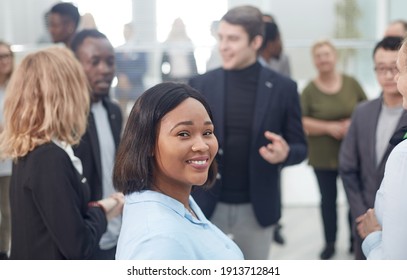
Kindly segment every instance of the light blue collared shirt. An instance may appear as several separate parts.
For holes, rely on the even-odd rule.
[[[383,179],[380,187],[376,194],[375,203],[375,212],[378,222],[382,227],[382,231],[376,231],[369,234],[362,243],[362,248],[367,259],[392,259],[407,260],[407,203],[405,202],[407,197],[407,189],[406,185],[407,179],[407,140],[402,140],[392,151],[387,160]]]
[[[135,192],[125,197],[126,202],[124,207],[122,225],[116,252],[116,259],[141,259],[145,260],[154,259],[168,260],[173,259],[194,260],[243,259],[243,254],[236,244],[207,219],[191,196],[189,199],[190,208],[197,214],[198,219],[192,216],[182,203],[168,196],[158,192],[147,190],[148,191]]]

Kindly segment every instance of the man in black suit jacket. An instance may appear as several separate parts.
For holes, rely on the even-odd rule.
[[[263,27],[262,14],[257,8],[250,6],[241,6],[229,10],[222,18],[219,28],[219,47],[223,63],[222,67],[190,80],[190,85],[205,95],[213,111],[215,130],[219,143],[218,161],[219,165],[218,179],[214,187],[209,190],[196,189],[193,194],[195,199],[205,213],[215,224],[232,237],[242,250],[246,259],[267,259],[272,232],[272,225],[279,220],[281,213],[281,204],[278,186],[281,168],[285,166],[299,163],[305,159],[307,154],[307,146],[301,120],[301,112],[296,82],[262,66],[257,60],[257,54],[262,42]]]
[[[91,189],[91,200],[95,201],[109,196],[115,192],[112,180],[112,175],[115,156],[117,148],[119,144],[122,125],[122,114],[119,106],[110,100],[109,95],[110,87],[115,74],[115,56],[113,47],[105,35],[96,30],[88,29],[78,33],[73,40],[71,47],[79,61],[83,67],[91,88],[91,105],[87,129],[78,146],[74,147],[75,155],[79,157],[82,162],[84,175],[87,179]],[[114,259],[115,255],[117,242],[121,224],[121,216],[109,221],[107,230],[100,240],[99,247],[92,259]]]

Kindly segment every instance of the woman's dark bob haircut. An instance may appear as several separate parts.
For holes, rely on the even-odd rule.
[[[212,114],[209,106],[202,95],[196,90],[185,84],[166,82],[157,85],[149,89],[140,96],[134,105],[129,116],[120,145],[118,149],[113,174],[113,181],[115,188],[125,194],[129,194],[138,191],[150,189],[152,188],[154,169],[154,158],[152,155],[155,149],[160,121],[167,113],[171,111],[188,98],[193,98],[199,101],[205,108],[208,113],[209,117],[213,120]],[[213,160],[208,173],[208,178],[203,187],[211,187],[216,180],[217,170],[216,160]]]

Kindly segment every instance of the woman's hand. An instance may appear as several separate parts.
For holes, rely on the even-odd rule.
[[[334,138],[338,140],[342,140],[345,136],[347,132],[350,125],[350,119],[343,119],[345,120],[334,121],[330,121],[327,127],[328,134]]]

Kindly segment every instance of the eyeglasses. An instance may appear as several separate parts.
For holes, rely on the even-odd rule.
[[[399,71],[396,66],[390,67],[378,66],[380,67],[375,67],[374,69],[378,75],[383,76],[385,76],[389,71],[393,76],[396,75]]]
[[[11,59],[12,55],[13,54],[10,53],[6,54],[0,54],[0,61],[6,61],[10,59]]]

